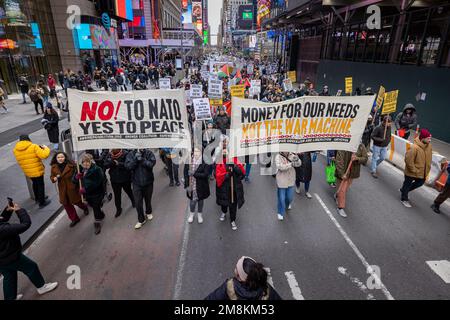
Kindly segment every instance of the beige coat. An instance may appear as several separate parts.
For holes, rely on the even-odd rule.
[[[293,153],[288,153],[288,159],[280,154],[277,154],[275,158],[275,163],[277,171],[276,178],[278,188],[286,188],[293,187],[295,184],[296,174],[295,167],[301,167],[301,162],[297,155]]]
[[[412,147],[406,152],[405,157],[405,169],[404,174],[409,177],[421,179],[426,179],[429,173],[431,168],[432,156],[432,148],[431,144],[425,144],[417,138],[416,138]]]

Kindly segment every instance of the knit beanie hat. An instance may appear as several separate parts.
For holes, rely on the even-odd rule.
[[[430,134],[429,130],[425,129],[421,129],[419,139],[422,140],[426,139],[427,138],[431,137],[431,132]]]

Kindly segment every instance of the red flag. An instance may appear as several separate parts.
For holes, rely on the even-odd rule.
[[[226,109],[227,115],[230,116],[231,116],[232,108],[232,106],[231,101],[227,101],[226,103],[225,101],[223,105]]]
[[[220,70],[228,76],[230,75],[228,68],[228,65],[224,65]]]

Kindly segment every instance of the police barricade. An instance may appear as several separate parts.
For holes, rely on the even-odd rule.
[[[396,135],[391,135],[391,142],[388,148],[387,160],[398,168],[405,169],[405,155],[408,150],[412,147],[413,143],[400,137]],[[434,181],[440,176],[441,170],[441,165],[442,161],[445,161],[445,157],[437,153],[433,153],[432,157],[431,170],[426,180],[426,185],[434,185]]]

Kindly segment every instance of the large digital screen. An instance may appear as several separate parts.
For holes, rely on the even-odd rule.
[[[92,44],[93,49],[116,49],[115,34],[115,30],[114,28],[110,28],[109,34],[107,31],[103,26],[97,25],[90,25],[90,28]]]
[[[34,40],[35,41],[33,46],[37,49],[42,49],[43,47],[38,24],[33,22],[32,21],[31,26],[32,32]]]
[[[202,21],[203,9],[201,0],[192,0],[192,17],[193,23],[198,23],[196,22]]]
[[[115,0],[116,14],[117,16],[130,21],[133,21],[133,15],[132,0]]]
[[[81,49],[93,49],[90,26],[89,24],[80,24],[79,28],[78,29],[74,29],[77,34],[78,44],[78,48]]]
[[[182,23],[185,24],[191,24],[192,22],[192,1],[190,0],[182,0]]]

